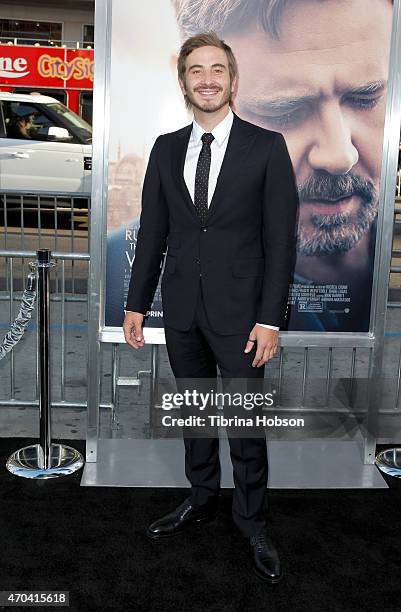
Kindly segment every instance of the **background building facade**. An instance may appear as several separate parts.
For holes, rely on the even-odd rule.
[[[9,55],[16,55],[15,47],[28,64],[33,55],[29,47],[47,47],[45,52],[57,57],[61,54],[55,50],[65,48],[64,62],[70,61],[67,50],[74,49],[76,54],[80,54],[85,62],[91,63],[93,69],[94,27],[94,0],[68,0],[62,3],[55,0],[16,0],[0,4],[0,57],[5,63]],[[47,82],[39,83],[28,80],[8,80],[0,69],[0,90],[21,93],[29,93],[35,91],[55,97],[91,123],[92,117],[92,97],[93,79],[73,84],[54,79],[54,88]],[[14,52],[9,48],[14,46]]]

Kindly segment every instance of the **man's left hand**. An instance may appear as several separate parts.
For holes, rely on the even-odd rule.
[[[275,330],[263,327],[256,324],[251,331],[249,335],[249,339],[244,350],[245,353],[249,353],[256,344],[256,352],[255,357],[252,363],[252,367],[261,367],[268,361],[273,358],[277,351],[278,345],[279,332]]]

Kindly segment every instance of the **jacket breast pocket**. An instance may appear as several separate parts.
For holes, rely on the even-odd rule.
[[[264,272],[264,258],[262,257],[260,258],[242,258],[238,259],[234,262],[233,269],[233,277],[243,278],[263,276]]]

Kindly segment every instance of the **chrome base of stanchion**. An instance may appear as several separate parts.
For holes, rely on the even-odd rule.
[[[56,444],[51,444],[50,462],[50,466],[45,469],[43,450],[39,443],[15,451],[8,459],[6,465],[7,469],[15,475],[26,478],[35,479],[45,479],[68,475],[72,474],[81,468],[84,464],[84,457],[75,449],[66,445]]]
[[[378,468],[383,472],[388,475],[395,477],[401,477],[401,448],[390,448],[392,449],[387,449],[381,452],[376,456],[375,463]]]

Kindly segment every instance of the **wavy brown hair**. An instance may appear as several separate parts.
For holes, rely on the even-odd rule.
[[[194,50],[206,46],[213,46],[221,49],[226,53],[231,84],[236,75],[238,77],[238,66],[234,55],[230,46],[225,43],[224,40],[220,39],[215,32],[211,31],[194,35],[187,39],[181,46],[177,62],[177,70],[179,79],[185,83],[186,69],[186,59]],[[190,109],[191,105],[186,95],[185,97],[186,106]],[[230,106],[233,106],[233,100],[230,98]]]

